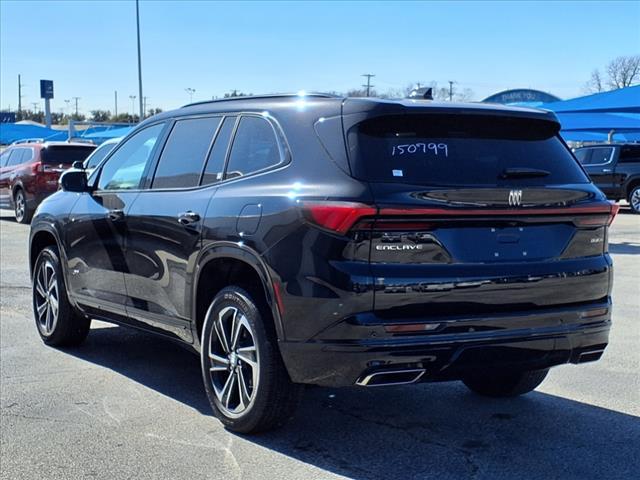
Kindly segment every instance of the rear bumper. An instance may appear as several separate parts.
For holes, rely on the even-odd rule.
[[[612,305],[609,301],[576,307],[495,317],[483,319],[457,319],[454,324],[461,326],[458,333],[431,333],[395,335],[387,333],[382,322],[376,323],[369,314],[364,321],[353,318],[341,323],[336,328],[344,333],[360,333],[359,339],[343,340],[318,339],[306,342],[280,342],[281,353],[293,382],[316,384],[326,386],[350,386],[372,374],[383,371],[395,371],[407,369],[425,369],[419,381],[457,380],[474,371],[490,368],[521,370],[541,369],[567,363],[582,363],[599,359],[608,342]],[[483,322],[489,330],[477,328]],[[514,328],[503,328],[509,323]],[[475,325],[468,328],[464,325]]]

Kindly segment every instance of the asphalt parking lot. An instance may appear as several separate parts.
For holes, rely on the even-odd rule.
[[[637,478],[640,470],[640,217],[623,210],[612,227],[609,247],[615,262],[614,321],[610,345],[601,361],[581,366],[556,367],[537,392],[513,400],[489,400],[473,395],[460,383],[381,388],[309,389],[295,418],[282,430],[252,437],[229,434],[211,414],[201,382],[198,358],[179,346],[136,331],[95,322],[85,345],[72,351],[46,348],[37,335],[31,312],[31,297],[27,261],[28,227],[14,223],[8,211],[1,211],[0,224],[0,401],[1,417],[0,472],[3,479],[61,478],[138,479],[150,478],[213,479],[312,479],[515,478]]]

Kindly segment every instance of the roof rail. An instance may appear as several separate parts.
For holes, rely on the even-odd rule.
[[[181,108],[212,103],[232,101],[279,98],[300,97],[334,98],[342,98],[341,96],[325,93],[311,92],[309,93],[293,93],[275,94],[253,95],[242,96],[225,98],[195,102],[184,105]]]
[[[28,139],[23,139],[17,140],[11,143],[11,145],[23,144],[32,143],[42,143],[46,140],[43,138],[26,138]]]

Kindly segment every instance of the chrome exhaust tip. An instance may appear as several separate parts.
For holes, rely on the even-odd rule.
[[[417,382],[425,373],[425,369],[419,368],[421,369],[414,369],[392,370],[375,372],[362,377],[356,381],[356,385],[369,387],[386,386],[409,384]]]

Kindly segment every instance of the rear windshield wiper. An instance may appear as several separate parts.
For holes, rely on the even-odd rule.
[[[542,177],[549,176],[550,172],[546,170],[530,168],[505,168],[499,177],[503,179],[512,178],[519,178]]]

